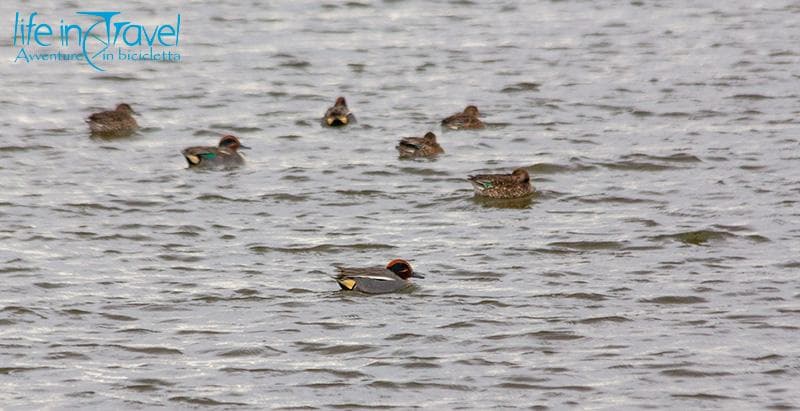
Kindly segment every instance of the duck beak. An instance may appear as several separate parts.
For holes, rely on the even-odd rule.
[[[411,276],[411,277],[424,279],[425,278],[422,274],[417,272],[413,272]]]
[[[239,147],[239,149],[251,149],[251,147],[243,145],[240,144]]]

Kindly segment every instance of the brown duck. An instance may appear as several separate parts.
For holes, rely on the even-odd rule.
[[[505,199],[525,197],[529,195],[534,191],[530,181],[529,173],[523,168],[518,168],[510,174],[489,174],[469,176],[468,180],[472,183],[476,195],[479,196],[497,199]]]
[[[92,134],[110,136],[131,134],[139,127],[133,116],[134,112],[130,105],[126,103],[122,103],[117,106],[115,110],[95,113],[90,115],[86,121],[89,125]]]
[[[338,97],[334,105],[327,110],[322,120],[323,126],[332,127],[340,127],[356,122],[356,118],[348,109],[346,101],[344,97]]]
[[[441,124],[444,127],[455,130],[464,129],[480,129],[484,128],[484,123],[479,118],[480,113],[477,107],[473,105],[468,105],[461,113],[457,113],[442,120]]]
[[[437,142],[435,133],[429,132],[422,137],[410,137],[402,138],[396,148],[398,150],[400,158],[432,157],[445,152]]]

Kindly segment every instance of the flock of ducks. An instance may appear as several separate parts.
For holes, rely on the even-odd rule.
[[[425,278],[415,271],[407,260],[393,259],[384,267],[357,268],[337,266],[338,272],[334,278],[343,290],[351,290],[371,294],[387,293],[397,291],[408,286],[410,277]],[[476,196],[494,199],[515,199],[531,196],[533,191],[528,170],[519,167],[510,174],[484,174],[467,177],[472,185]],[[245,161],[239,150],[251,148],[242,144],[238,138],[232,135],[224,135],[216,146],[198,146],[186,148],[181,152],[190,167],[227,167],[243,165]],[[121,103],[113,110],[91,114],[86,121],[89,125],[92,135],[103,137],[119,137],[133,134],[139,126],[132,114],[136,114],[129,104]],[[427,132],[423,137],[403,137],[396,147],[400,158],[413,158],[434,157],[445,152],[438,143],[434,132]],[[476,106],[470,104],[462,112],[451,115],[441,121],[441,126],[453,130],[480,129],[486,127],[479,117],[480,113]],[[355,115],[350,111],[344,97],[338,97],[333,106],[327,109],[321,121],[323,127],[343,127],[357,123]]]

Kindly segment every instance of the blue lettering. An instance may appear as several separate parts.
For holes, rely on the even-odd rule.
[[[122,34],[123,42],[128,46],[135,46],[141,44],[141,26],[137,25],[128,25],[124,30]],[[128,38],[129,29],[136,28],[136,34],[135,41],[130,41]]]
[[[72,24],[63,28],[64,32],[62,42],[65,46],[69,46],[69,36],[71,31],[77,30],[77,39],[79,44],[81,44],[82,34],[82,28],[78,25]]]
[[[177,43],[177,38],[175,29],[169,25],[164,25],[159,28],[158,33],[158,39],[160,44],[164,46],[171,46],[176,44],[169,44],[164,41],[164,37],[170,37],[174,36]]]
[[[34,32],[34,40],[38,45],[43,46],[48,46],[52,43],[43,43],[38,36],[43,35],[48,36],[52,36],[53,32],[51,26],[47,24],[39,24]],[[41,33],[46,30],[48,33]]]
[[[93,58],[109,47],[110,39],[110,23],[113,16],[121,12],[76,12],[79,14],[101,17],[103,21],[99,21],[88,28],[85,32],[81,42],[83,54],[88,64],[98,71],[105,71],[98,66],[93,62]],[[87,47],[87,40],[92,36],[92,32],[96,26],[99,25],[105,21],[106,35],[107,42],[103,42],[106,46],[96,54],[90,57]]]
[[[27,63],[31,62],[24,48],[21,48],[20,51],[14,61],[15,62],[21,58],[25,60],[26,64]]]
[[[29,12],[28,19],[19,11],[15,11],[14,21],[13,46],[19,48],[14,62],[22,61],[26,63],[85,59],[88,64],[97,71],[106,71],[99,66],[99,61],[114,60],[114,55],[108,48],[118,48],[117,43],[121,46],[142,48],[149,45],[149,53],[133,49],[126,53],[120,48],[118,59],[132,61],[180,61],[180,54],[153,49],[157,46],[170,47],[178,47],[181,25],[181,15],[177,13],[173,24],[155,25],[150,31],[145,25],[133,23],[129,21],[113,21],[115,16],[123,14],[119,11],[79,11],[75,14],[91,17],[92,21],[85,25],[73,24],[61,18],[56,35],[52,26],[44,22],[40,23],[34,22],[38,12]],[[32,44],[38,47],[48,47],[59,42],[61,47],[70,47],[70,37],[79,43],[82,52],[76,54],[46,53],[29,53],[26,48]],[[96,60],[101,55],[110,57]]]
[[[175,41],[174,46],[178,46],[179,40],[180,27],[181,21],[181,17],[179,13],[177,16],[177,22],[175,32]]]
[[[14,41],[13,45],[16,46],[17,42],[17,35],[18,25],[18,21],[22,22],[19,19],[19,12],[17,11],[15,15],[14,34]]]
[[[35,24],[33,23],[34,17],[34,16],[38,14],[37,12],[32,12],[34,13],[30,14],[29,19],[27,30],[27,34],[28,42],[27,44],[30,44],[30,41],[32,28]],[[23,36],[22,43],[25,44],[25,41]]]
[[[121,32],[122,27],[130,23],[128,22],[116,22],[118,23],[114,23],[115,31],[114,39],[113,40],[112,44],[116,45],[119,35]]]
[[[153,32],[151,37],[147,35],[147,31],[143,26],[142,28],[143,33],[144,31],[145,38],[149,46],[152,47],[153,45],[153,41],[155,40],[157,32],[160,26],[156,26],[156,28]]]

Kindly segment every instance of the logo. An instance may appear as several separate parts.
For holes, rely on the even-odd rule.
[[[104,67],[111,62],[139,62],[180,61],[181,57],[178,48],[180,38],[181,18],[180,13],[169,23],[150,27],[130,21],[125,21],[120,11],[80,11],[75,13],[82,24],[61,19],[55,30],[51,24],[39,21],[40,15],[35,11],[26,16],[16,12],[14,26],[13,47],[18,50],[13,62],[20,63],[79,61],[84,61],[97,71],[105,71]]]

